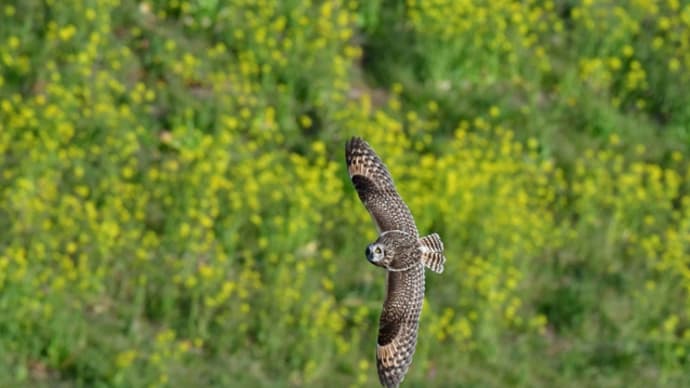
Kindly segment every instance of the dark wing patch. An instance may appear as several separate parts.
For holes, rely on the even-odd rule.
[[[391,176],[385,165],[371,147],[361,138],[354,137],[346,143],[345,151],[346,161],[349,175],[360,199],[371,215],[380,233],[391,230],[398,230],[418,236],[417,229],[411,212],[396,190]]]
[[[400,331],[401,327],[400,320],[403,317],[396,317],[391,314],[383,314],[379,324],[378,345],[381,346],[390,344],[398,335]]]

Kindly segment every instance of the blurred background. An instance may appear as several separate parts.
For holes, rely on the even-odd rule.
[[[344,141],[355,134],[364,137],[387,163],[423,234],[438,232],[446,243],[447,266],[443,275],[429,273],[417,351],[405,387],[690,387],[690,3],[676,0],[584,1],[434,1],[184,0],[139,2],[129,0],[3,1],[0,7],[0,386],[184,387],[199,386],[252,387],[377,387],[374,355],[378,318],[384,294],[385,272],[365,262],[364,249],[377,232],[348,180],[344,160]]]

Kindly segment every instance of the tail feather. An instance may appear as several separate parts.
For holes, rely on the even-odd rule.
[[[420,239],[420,249],[422,253],[422,261],[424,265],[433,271],[439,273],[443,272],[446,259],[444,255],[444,248],[443,243],[437,233],[433,233]]]

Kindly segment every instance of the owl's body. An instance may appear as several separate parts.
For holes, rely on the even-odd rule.
[[[368,246],[365,254],[370,262],[375,265],[388,269],[390,271],[401,271],[412,268],[412,266],[420,264],[420,243],[418,237],[401,231],[392,230],[383,232],[376,241]],[[376,255],[379,246],[383,254]]]
[[[381,384],[387,387],[397,387],[403,379],[411,364],[416,345],[419,319],[423,302],[425,286],[425,266],[436,272],[442,272],[445,261],[443,243],[436,233],[420,238],[413,218],[407,206],[395,189],[390,173],[371,147],[361,139],[354,137],[346,145],[346,160],[349,174],[361,200],[371,215],[380,234],[376,241],[368,246],[365,253],[368,260],[373,264],[387,269],[387,290],[379,325],[379,331],[376,352],[378,374]]]

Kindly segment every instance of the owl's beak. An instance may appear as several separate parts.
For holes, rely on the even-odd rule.
[[[371,246],[367,246],[366,251],[365,249],[365,254],[369,262],[373,262],[372,260],[373,256],[372,251],[370,247]]]

